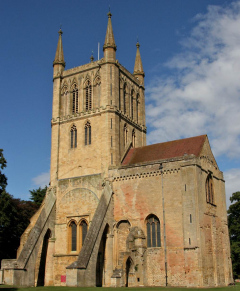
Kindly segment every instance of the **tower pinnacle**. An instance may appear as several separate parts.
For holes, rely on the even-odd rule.
[[[103,48],[105,58],[109,58],[110,57],[114,59],[115,61],[115,52],[117,48],[116,44],[115,43],[113,31],[112,26],[111,18],[112,14],[111,15],[110,9],[107,15],[108,15],[108,22],[106,34],[105,41]],[[106,52],[109,51],[109,54]]]
[[[63,31],[62,33],[61,27],[59,31],[58,34],[59,32],[59,37],[58,41],[57,48],[54,61],[53,63],[53,67],[55,65],[62,65],[64,69],[65,65],[64,56],[63,52],[62,37]]]
[[[139,49],[140,45],[138,41],[137,42],[136,46],[137,48],[137,49],[135,61],[134,70],[133,74],[136,75],[140,75],[144,77],[145,74],[144,74],[142,62],[140,54],[140,50]]]

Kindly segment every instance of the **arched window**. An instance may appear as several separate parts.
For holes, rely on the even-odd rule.
[[[81,238],[80,236],[81,246],[79,247],[82,247],[87,234],[88,226],[86,221],[84,219],[82,222],[81,220],[80,227],[80,234]]]
[[[72,221],[69,226],[70,228],[70,238],[71,244],[70,251],[76,251],[77,249],[77,226],[75,222],[73,221]]]
[[[76,84],[75,83],[73,87],[72,98],[72,114],[77,113],[78,111],[78,89]]]
[[[131,93],[131,107],[130,111],[131,109],[130,115],[133,120],[134,117],[134,101],[133,103],[134,97],[134,90],[132,90]]]
[[[91,110],[92,108],[92,89],[91,82],[88,80],[86,84],[86,111]]]
[[[161,247],[161,239],[160,226],[160,222],[158,218],[154,215],[150,215],[147,219],[146,221],[147,235],[147,247]]]
[[[126,82],[123,87],[123,109],[125,115],[126,113]]]
[[[132,135],[132,146],[135,147],[135,131],[133,128]]]
[[[139,116],[139,94],[137,94],[136,101],[136,120],[138,124]]]
[[[124,146],[126,146],[128,141],[128,133],[127,124],[125,124],[124,127]]]
[[[91,125],[89,121],[87,123],[86,121],[85,128],[85,145],[90,145],[91,143]]]
[[[213,180],[211,175],[210,173],[207,177],[206,182],[206,186],[205,184],[206,190],[206,199],[207,203],[215,204],[214,203],[214,195],[213,184]]]
[[[75,125],[74,124],[71,128],[70,132],[71,136],[71,148],[76,148],[77,146],[77,129]]]

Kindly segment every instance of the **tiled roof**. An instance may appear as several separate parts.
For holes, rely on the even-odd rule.
[[[192,154],[198,157],[199,156],[207,136],[205,135],[198,136],[179,140],[178,140],[161,143],[151,145],[138,148],[132,148],[128,153],[124,159],[121,165],[131,165],[140,163],[144,163],[158,160],[167,159],[184,156],[184,154],[188,154],[188,155]]]

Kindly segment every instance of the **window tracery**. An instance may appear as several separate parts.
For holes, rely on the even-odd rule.
[[[78,88],[76,84],[73,85],[72,96],[72,114],[78,113]]]
[[[91,110],[92,108],[92,86],[90,80],[87,80],[85,91],[86,97],[85,101],[86,111]]]

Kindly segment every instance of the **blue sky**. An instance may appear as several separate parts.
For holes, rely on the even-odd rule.
[[[42,186],[49,182],[51,129],[50,125],[52,101],[52,66],[57,44],[59,28],[62,24],[64,53],[67,69],[88,63],[93,50],[96,60],[98,41],[101,47],[100,57],[104,56],[102,51],[107,25],[107,14],[110,4],[114,34],[117,47],[117,60],[132,73],[135,59],[137,36],[141,45],[140,49],[145,75],[147,121],[148,131],[148,144],[203,134],[208,134],[213,151],[226,180],[227,201],[232,192],[240,190],[240,28],[240,1],[202,0],[133,0],[129,1],[97,0],[90,1],[76,0],[65,1],[61,0],[42,1],[22,0],[0,1],[0,31],[1,35],[0,54],[0,78],[1,82],[0,101],[0,148],[4,148],[4,154],[8,164],[4,172],[8,178],[7,191],[17,198],[29,199],[29,190]]]

